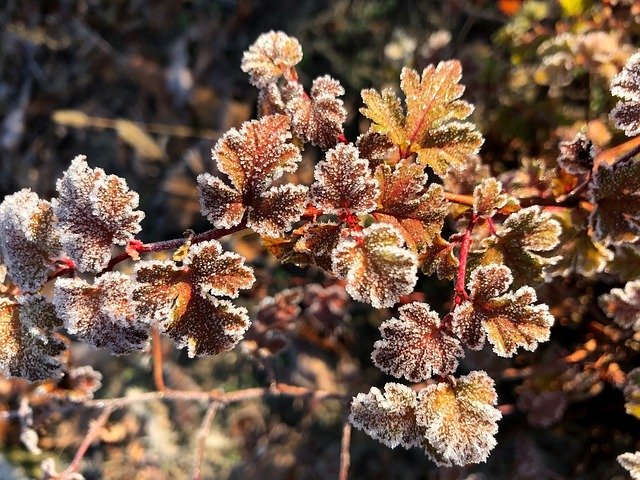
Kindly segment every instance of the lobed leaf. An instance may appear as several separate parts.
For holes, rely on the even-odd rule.
[[[352,400],[349,420],[351,424],[392,449],[399,445],[407,449],[419,445],[421,438],[420,428],[416,424],[416,409],[417,405],[416,394],[411,388],[395,383],[387,383],[384,388],[384,395],[377,387],[372,387],[367,394],[360,393]]]
[[[458,358],[464,355],[460,342],[443,328],[438,314],[430,310],[429,306],[423,303],[414,302],[403,306],[399,309],[399,319],[393,318],[382,323],[380,327],[382,339],[375,342],[372,357],[374,364],[383,371],[398,378],[405,378],[410,381],[417,382],[429,379],[434,375],[446,376],[454,372],[458,365]]]
[[[159,324],[160,330],[173,338],[179,348],[188,347],[189,356],[212,355],[231,349],[241,340],[244,333],[250,326],[246,309],[235,306],[230,302],[215,297],[220,296],[237,297],[241,289],[250,288],[255,280],[252,270],[244,264],[244,259],[235,253],[222,251],[222,246],[214,239],[191,247],[180,268],[170,261],[144,261],[136,264],[135,271],[136,286],[132,293],[137,315],[142,321]]]
[[[144,213],[136,210],[139,200],[138,194],[129,189],[124,179],[113,175],[108,175],[100,168],[89,168],[85,156],[77,156],[72,162],[69,168],[57,182],[56,187],[60,198],[52,200],[53,209],[58,221],[62,246],[64,250],[76,264],[79,271],[84,272],[90,271],[95,272],[103,270],[107,265],[111,257],[111,244],[124,245],[141,230],[140,222],[144,217]]]
[[[473,207],[474,214],[481,217],[490,217],[494,215],[496,211],[504,207],[508,204],[515,206],[518,204],[517,200],[506,193],[502,193],[502,183],[493,178],[485,178],[474,188],[473,195],[474,200]]]
[[[455,384],[441,383],[429,385],[419,392],[416,413],[416,421],[419,426],[424,427],[424,437],[423,445],[427,454],[439,466],[465,465],[486,461],[489,453],[496,445],[495,435],[498,429],[497,422],[501,417],[500,411],[493,406],[498,402],[493,380],[483,371],[475,371],[456,380]]]
[[[539,343],[548,340],[554,319],[549,312],[548,306],[543,304],[535,305],[536,293],[530,286],[521,287],[514,292],[506,293],[513,281],[513,277],[509,268],[503,265],[490,265],[477,268],[472,272],[468,287],[470,291],[470,300],[465,300],[454,309],[452,316],[452,326],[455,333],[468,348],[481,349],[487,336],[496,354],[505,357],[513,356],[519,346],[533,352]]]
[[[375,209],[379,192],[377,183],[370,173],[368,160],[359,158],[357,147],[350,144],[340,144],[327,152],[325,160],[318,163],[315,168],[315,181],[311,188],[311,196],[314,203],[326,213],[333,213],[338,214],[347,211],[357,214],[367,213]]]
[[[85,343],[98,348],[104,348],[117,355],[143,350],[147,347],[149,338],[149,326],[136,317],[134,306],[130,299],[134,285],[130,277],[118,272],[108,272],[96,278],[93,285],[79,278],[58,278],[55,283],[53,301],[57,315],[61,318],[67,331]]]
[[[379,93],[373,89],[362,90],[361,95],[365,107],[360,109],[360,113],[372,121],[371,131],[375,133],[384,135],[388,137],[392,143],[402,148],[407,147],[409,143],[405,129],[405,117],[400,100],[392,89],[384,89]]]
[[[618,244],[632,242],[640,238],[640,156],[612,164],[600,163],[594,173],[590,182],[589,194],[591,203],[596,205],[589,218],[589,222],[596,240],[611,244]]]
[[[560,142],[559,146],[560,154],[557,160],[560,167],[567,172],[576,175],[584,174],[590,171],[593,166],[596,152],[592,141],[583,133],[579,132],[571,141],[566,141]]]
[[[280,31],[271,31],[260,35],[254,43],[244,52],[241,64],[242,71],[250,75],[250,83],[259,88],[264,88],[270,84],[275,82],[284,74],[301,61],[303,55],[301,46],[296,38],[291,37]]]
[[[613,78],[611,85],[611,94],[623,98],[610,113],[610,118],[616,127],[622,129],[627,136],[634,136],[640,134],[640,53],[636,53],[629,58],[625,66],[620,73]]]
[[[293,249],[298,253],[307,256],[316,265],[328,271],[332,271],[332,255],[340,240],[340,235],[343,227],[339,224],[334,222],[327,222],[325,223],[308,223],[302,226],[298,231],[301,235],[299,239],[294,243]]]
[[[624,328],[632,329],[636,331],[640,331],[640,280],[626,282],[624,289],[614,288],[610,292],[599,297],[599,304],[609,318],[613,318],[615,322]]]
[[[354,299],[369,303],[376,308],[381,308],[391,306],[397,302],[401,296],[412,292],[417,280],[417,259],[414,253],[402,247],[404,240],[399,230],[389,224],[381,223],[375,223],[363,230],[357,238],[345,238],[339,242],[333,253],[333,271],[337,276],[346,280],[346,290]]]
[[[221,180],[207,173],[198,176],[198,190],[202,214],[217,228],[230,228],[240,224],[244,216],[247,215],[247,225],[262,235],[276,236],[300,218],[306,205],[306,187],[290,185],[271,186],[272,182],[288,172],[294,172],[301,158],[298,147],[286,142],[291,138],[290,125],[287,115],[268,115],[261,119],[244,123],[240,130],[231,129],[218,141],[213,151],[213,156],[220,171],[228,176],[232,184],[231,188]]]
[[[56,227],[56,220],[50,203],[39,198],[37,194],[28,189],[24,189],[19,192],[5,197],[0,206],[0,251],[5,261],[8,272],[15,283],[24,293],[32,293],[38,291],[47,281],[48,276],[53,270],[53,259],[61,253],[60,239]]]
[[[357,137],[356,143],[359,153],[359,157],[367,159],[369,162],[370,167],[374,168],[378,165],[390,159],[397,152],[397,148],[391,140],[385,135],[370,131]]]

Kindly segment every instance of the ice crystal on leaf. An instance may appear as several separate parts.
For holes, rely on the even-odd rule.
[[[517,200],[505,193],[502,193],[502,183],[492,178],[487,178],[482,180],[480,184],[475,187],[473,194],[474,200],[473,209],[474,215],[485,217],[490,217],[494,215],[496,211],[504,207],[508,204],[514,207],[518,204]]]
[[[635,157],[611,165],[604,163],[599,164],[593,175],[590,184],[590,192],[591,202],[596,206],[590,215],[589,222],[591,227],[594,231],[595,238],[608,244],[617,244],[636,241],[640,236],[640,157]]]
[[[342,239],[334,251],[333,256],[333,272],[338,276],[345,279],[347,283],[346,290],[354,299],[369,303],[376,308],[388,307],[398,302],[400,297],[412,292],[417,280],[417,259],[414,253],[402,247],[404,240],[398,229],[389,224],[381,223],[376,223],[364,229],[361,233],[354,233],[356,237]]]
[[[407,449],[419,445],[421,439],[420,430],[416,425],[415,412],[417,406],[416,393],[410,388],[400,384],[392,383],[387,383],[384,388],[384,395],[377,387],[372,387],[367,394],[361,393],[354,397],[351,404],[351,412],[349,418],[351,424],[392,449],[399,445]]]
[[[626,283],[624,289],[614,288],[607,294],[602,295],[599,299],[600,306],[610,318],[612,318],[622,327],[640,331],[640,280],[630,282]]]
[[[318,163],[315,168],[315,181],[311,188],[311,196],[315,204],[326,213],[333,213],[338,214],[346,210],[358,214],[368,213],[376,208],[376,200],[379,193],[377,183],[372,177],[367,160],[359,158],[357,147],[350,144],[340,144],[326,153],[326,159]]]
[[[17,193],[7,196],[0,205],[0,250],[5,261],[8,272],[14,282],[25,292],[35,292],[43,286],[52,270],[54,258],[60,254],[60,240],[55,225],[55,217],[50,203],[39,198],[37,194],[25,188]]]
[[[628,452],[620,455],[616,458],[622,467],[629,471],[630,476],[634,480],[640,480],[640,451],[636,451],[635,453]]]
[[[250,75],[250,83],[259,88],[263,88],[276,81],[283,75],[288,75],[294,66],[300,62],[303,56],[301,46],[297,39],[289,36],[280,31],[271,31],[260,35],[254,43],[244,52],[241,64],[241,70]]]
[[[237,297],[241,289],[250,288],[255,279],[252,270],[244,264],[244,259],[235,253],[223,251],[219,242],[212,240],[191,247],[181,267],[170,261],[144,261],[137,264],[135,270],[136,285],[132,297],[136,306],[136,313],[141,319],[150,323],[158,323],[161,331],[171,336],[180,348],[187,346],[189,356],[212,355],[231,349],[239,342],[250,324],[246,309],[237,307],[227,300],[219,300],[216,296]]]
[[[560,142],[559,146],[560,154],[557,160],[559,166],[567,172],[576,175],[587,173],[592,169],[595,156],[595,148],[592,141],[588,139],[584,133],[580,132],[570,141],[566,141]]]
[[[89,168],[85,156],[77,156],[72,162],[70,167],[56,185],[60,197],[52,202],[58,220],[62,245],[64,250],[75,262],[79,271],[101,271],[106,267],[111,257],[111,244],[124,245],[141,230],[140,222],[144,217],[144,213],[136,210],[139,200],[138,194],[129,189],[124,179],[111,175],[106,175],[101,168]]]
[[[480,350],[487,336],[497,355],[507,357],[512,356],[519,346],[531,351],[536,348],[539,342],[548,340],[554,319],[546,304],[533,305],[537,298],[534,289],[525,285],[514,292],[506,293],[514,280],[509,268],[503,265],[489,265],[478,268],[472,272],[468,287],[470,291],[470,299],[464,301],[455,308],[452,317],[453,330],[467,347]]]
[[[640,53],[636,53],[630,57],[622,71],[617,76],[613,78],[611,85],[611,94],[622,98],[611,112],[610,117],[615,126],[623,130],[627,136],[634,136],[640,134]]]
[[[338,81],[327,75],[314,79],[309,96],[305,93],[302,85],[296,82],[290,82],[284,90],[283,96],[285,97],[286,111],[291,118],[294,133],[304,142],[308,142],[325,150],[336,145],[339,136],[343,134],[343,124],[346,120],[347,114],[342,101],[336,97],[344,95],[344,90]]]
[[[148,344],[149,326],[137,319],[130,297],[134,286],[130,277],[118,272],[108,272],[96,278],[93,285],[79,278],[68,279],[59,277],[55,282],[54,295],[54,303],[57,315],[63,320],[65,327],[69,333],[77,336],[82,341],[97,348],[104,348],[117,355],[143,350]]]
[[[403,234],[408,245],[414,250],[422,252],[439,239],[448,210],[442,186],[436,184],[426,187],[427,177],[422,166],[403,159],[394,167],[382,164],[377,167],[375,174],[380,190],[376,215],[379,220],[394,224]]]
[[[216,228],[231,228],[241,223],[243,216],[247,214],[247,225],[260,234],[274,236],[290,228],[291,224],[300,218],[306,205],[307,187],[300,185],[288,184],[273,186],[272,182],[287,172],[294,172],[301,158],[298,147],[286,141],[291,138],[289,119],[284,115],[270,115],[258,120],[245,122],[239,130],[231,129],[217,143],[213,151],[213,155],[219,170],[229,177],[233,187],[227,186],[224,182],[210,174],[203,174],[198,177],[198,188],[202,212]]]
[[[340,240],[341,225],[334,222],[327,222],[325,223],[309,223],[298,229],[301,235],[294,245],[294,250],[299,253],[309,256],[317,266],[328,271],[332,271],[332,255]]]
[[[428,379],[433,375],[445,376],[454,372],[458,364],[458,357],[463,357],[463,351],[458,340],[443,330],[438,314],[430,310],[428,304],[415,302],[402,306],[399,310],[399,319],[393,318],[384,322],[380,327],[382,339],[375,342],[372,358],[376,366],[386,373],[415,382]]]
[[[491,263],[504,264],[510,268],[517,285],[542,282],[546,266],[552,265],[558,261],[558,257],[544,257],[540,253],[548,252],[558,245],[562,230],[559,222],[548,213],[541,210],[540,206],[532,206],[509,215],[496,235],[486,240],[483,245],[486,249],[482,254],[481,262],[486,265]]]
[[[6,376],[24,378],[31,382],[60,377],[62,365],[58,359],[54,358],[63,352],[65,345],[54,337],[48,327],[56,324],[55,315],[52,311],[52,306],[40,295],[21,295],[14,302],[8,298],[0,298],[0,373]],[[42,317],[37,316],[42,313]]]
[[[416,410],[416,420],[418,425],[425,428],[423,445],[426,452],[438,466],[466,465],[486,461],[489,453],[496,445],[495,435],[498,429],[497,422],[501,417],[501,413],[493,406],[498,402],[493,380],[483,371],[475,371],[456,380],[455,384],[441,383],[429,385],[419,392]]]
[[[477,153],[483,142],[482,137],[473,124],[459,121],[465,119],[473,112],[473,106],[460,99],[465,87],[459,84],[461,77],[461,64],[457,61],[453,60],[439,63],[435,68],[432,64],[424,69],[421,77],[415,70],[404,68],[401,74],[401,88],[405,95],[406,113],[394,92],[386,88],[380,93],[372,89],[362,91],[362,97],[365,107],[361,109],[361,113],[373,122],[372,131],[385,135],[404,152],[417,152],[419,162],[430,166],[440,177],[452,168],[458,169],[462,167],[469,156]]]

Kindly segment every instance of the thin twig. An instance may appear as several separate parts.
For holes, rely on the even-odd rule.
[[[350,447],[351,433],[352,427],[348,420],[344,424],[342,431],[340,463],[339,476],[339,480],[347,480],[350,464]]]
[[[192,476],[192,480],[200,480],[205,448],[206,439],[210,430],[212,422],[220,404],[217,402],[211,402],[208,407],[203,419],[199,433],[195,464]]]
[[[107,406],[97,419],[92,422],[91,426],[76,453],[71,464],[63,473],[70,474],[79,472],[80,464],[86,453],[95,439],[97,438],[100,432],[105,425],[112,412],[114,411],[115,407]]]
[[[166,390],[166,387],[163,376],[163,361],[162,340],[159,331],[158,326],[154,325],[151,329],[151,340],[152,352],[153,372],[155,389],[161,392]]]

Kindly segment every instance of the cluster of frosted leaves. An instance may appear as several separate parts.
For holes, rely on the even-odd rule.
[[[376,168],[375,175],[380,191],[376,213],[377,218],[382,221],[393,224],[402,232],[409,247],[418,252],[424,252],[439,239],[444,224],[444,220],[448,213],[448,204],[445,199],[443,187],[434,183],[426,188],[427,176],[422,166],[404,159],[392,167],[383,163]]]
[[[130,299],[134,286],[130,276],[117,272],[108,272],[96,278],[92,285],[80,278],[60,278],[56,280],[53,300],[57,314],[62,320],[67,331],[83,342],[98,348],[104,348],[117,355],[143,350],[147,347],[149,336],[149,325],[139,320],[135,313],[134,306]]]
[[[403,247],[404,239],[398,229],[387,223],[375,223],[360,232],[354,232],[352,237],[342,239],[333,252],[332,270],[337,276],[346,280],[346,291],[356,300],[369,303],[376,308],[388,307],[398,302],[401,296],[411,293],[417,281],[417,257],[413,252]]]
[[[372,357],[374,364],[383,371],[398,378],[405,378],[416,383],[428,379],[433,375],[445,376],[454,372],[458,365],[458,358],[462,357],[464,353],[459,341],[442,328],[441,321],[437,313],[430,310],[429,306],[424,303],[415,302],[402,306],[399,310],[399,319],[393,318],[382,323],[380,329],[382,339],[375,342]]]
[[[589,222],[596,240],[611,244],[617,244],[636,241],[640,236],[640,157],[635,157],[630,159],[617,162],[612,165],[601,163],[595,171],[591,180],[589,193],[591,202],[595,207],[590,216]]]
[[[622,71],[618,75],[613,78],[611,85],[611,93],[623,99],[617,103],[617,104],[610,114],[610,118],[616,127],[622,129],[627,136],[634,136],[640,134],[640,53],[636,53],[630,57]]]
[[[504,264],[509,267],[517,285],[541,282],[544,278],[545,268],[558,262],[558,257],[543,256],[544,252],[549,252],[558,245],[562,231],[560,223],[538,206],[531,206],[509,215],[496,235],[485,240],[482,245],[485,249],[482,253],[481,263],[485,265],[490,264]]]
[[[616,458],[622,467],[629,471],[630,476],[634,480],[640,480],[640,451],[636,451],[635,453],[628,452],[620,455]]]
[[[8,272],[15,283],[24,292],[35,292],[46,283],[49,274],[52,270],[53,259],[60,254],[60,240],[55,227],[55,217],[50,203],[40,199],[38,195],[28,189],[24,189],[12,195],[7,196],[0,205],[0,250],[5,261]]]
[[[560,223],[562,230],[558,244],[555,249],[548,253],[559,260],[553,264],[546,267],[546,273],[552,276],[557,275],[566,276],[576,273],[587,278],[603,271],[609,262],[615,260],[614,252],[609,249],[602,243],[594,240],[587,230],[587,217],[583,210],[573,209],[565,209],[554,213],[552,217]]]
[[[439,466],[466,465],[485,461],[496,442],[494,436],[497,432],[497,422],[502,416],[494,406],[497,400],[493,382],[484,372],[476,371],[456,380],[455,385],[444,383],[429,385],[417,393],[404,385],[389,383],[385,385],[384,394],[374,386],[368,394],[358,394],[351,403],[350,423],[391,448],[399,445],[405,448],[422,447],[430,458]]]
[[[517,209],[518,203],[516,199],[505,193],[502,193],[502,183],[493,178],[485,178],[474,188],[473,195],[474,200],[473,207],[473,211],[476,216],[483,217],[490,217],[494,215],[496,211],[504,208]]]
[[[634,416],[640,420],[640,367],[638,367],[629,372],[626,377],[627,382],[624,388],[625,408],[627,413]]]
[[[144,213],[135,209],[139,202],[139,195],[129,189],[124,179],[113,175],[106,175],[101,168],[89,168],[84,155],[74,158],[69,168],[57,182],[56,187],[60,197],[52,202],[54,211],[57,218],[63,250],[76,264],[80,272],[95,272],[103,270],[107,265],[111,257],[111,244],[124,245],[141,230],[140,222],[144,217]]]
[[[232,349],[242,338],[251,323],[245,308],[236,306],[228,300],[220,300],[218,296],[237,297],[240,290],[250,288],[255,280],[252,270],[244,264],[243,257],[231,252],[222,252],[222,246],[214,239],[190,247],[181,267],[170,261],[140,261],[135,268],[135,278],[136,284],[132,297],[135,304],[136,314],[142,321],[159,325],[161,331],[171,336],[179,348],[187,347],[189,356],[212,355]]]
[[[6,297],[0,299],[0,373],[6,376],[23,378],[32,381],[37,381],[60,377],[62,373],[62,364],[56,357],[64,351],[65,347],[64,343],[55,338],[53,331],[59,324],[52,305],[41,295],[21,295],[14,301]]]
[[[370,131],[357,137],[356,145],[359,151],[360,158],[365,158],[369,160],[369,163],[372,168],[376,167],[386,161],[390,161],[395,153],[398,153],[398,147],[385,135]]]
[[[259,120],[245,122],[239,130],[231,128],[217,143],[212,153],[220,172],[227,175],[233,186],[228,186],[219,178],[207,173],[198,176],[198,189],[202,212],[216,228],[229,228],[239,225],[246,214],[248,227],[263,235],[275,236],[291,227],[292,223],[300,219],[306,205],[307,187],[300,185],[287,184],[275,186],[271,183],[287,172],[294,172],[301,158],[298,148],[287,141],[291,138],[290,122],[287,116],[278,114],[264,117]]]
[[[591,171],[594,163],[595,153],[595,148],[592,142],[584,133],[580,132],[570,141],[566,141],[560,142],[559,146],[560,154],[557,160],[560,167],[567,172],[576,175],[584,174]]]
[[[614,288],[607,294],[602,295],[599,299],[599,304],[606,314],[622,327],[640,331],[640,279],[626,283],[624,289]]]
[[[243,55],[241,66],[242,71],[250,75],[250,83],[259,88],[263,88],[277,81],[281,76],[289,71],[302,60],[302,47],[296,38],[291,37],[280,31],[271,31],[260,35]]]
[[[472,272],[468,287],[471,297],[455,307],[452,316],[452,325],[455,333],[468,348],[481,349],[487,337],[498,356],[509,357],[516,353],[518,346],[533,351],[540,342],[548,340],[554,319],[550,313],[547,305],[543,304],[534,305],[537,299],[534,288],[523,286],[516,291],[507,293],[513,281],[513,277],[509,268],[503,265],[486,265],[478,268]]]
[[[297,82],[289,82],[284,90],[283,95],[285,99],[285,110],[291,119],[294,133],[304,142],[308,142],[325,150],[336,145],[339,136],[343,134],[343,125],[347,117],[347,113],[342,101],[338,97],[344,95],[344,89],[337,80],[325,75],[314,80],[309,95],[304,92],[304,88]]]
[[[314,204],[326,213],[338,214],[346,210],[356,214],[363,214],[374,210],[379,192],[377,183],[370,173],[368,160],[360,158],[356,147],[350,144],[340,144],[327,152],[325,160],[318,163],[315,168],[315,181],[311,188],[311,196]]]
[[[361,109],[361,113],[372,121],[372,131],[385,135],[396,145],[406,151],[417,152],[419,162],[430,166],[440,177],[451,169],[459,169],[463,167],[468,157],[477,154],[483,142],[483,138],[472,123],[461,122],[473,112],[473,106],[460,99],[465,87],[459,84],[461,77],[461,66],[458,61],[452,60],[440,63],[435,67],[431,65],[424,69],[421,76],[415,70],[404,68],[401,74],[401,88],[405,95],[406,113],[402,107],[401,102],[392,90],[386,89],[380,93],[371,89],[362,91],[362,97],[365,107]]]

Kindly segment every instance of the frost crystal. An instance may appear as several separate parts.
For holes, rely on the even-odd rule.
[[[302,58],[302,49],[297,39],[289,36],[282,32],[271,31],[260,35],[243,55],[241,66],[242,71],[250,75],[250,83],[259,88],[263,88],[276,81],[284,74],[289,72]]]
[[[401,296],[412,292],[417,280],[417,259],[414,253],[402,247],[404,241],[400,232],[391,225],[383,223],[376,223],[362,230],[362,237],[341,240],[333,254],[333,270],[336,275],[345,279],[347,283],[346,290],[354,299],[369,303],[376,308],[388,307],[398,302]]]
[[[308,142],[325,150],[336,145],[339,136],[343,134],[343,124],[346,120],[347,114],[342,101],[336,97],[344,95],[344,89],[337,80],[325,75],[314,80],[309,97],[304,91],[303,87],[298,83],[289,83],[283,93],[286,99],[286,112],[290,115],[294,133],[304,142]]]
[[[189,356],[212,355],[231,349],[239,342],[250,324],[246,309],[234,306],[231,302],[219,299],[214,296],[237,297],[240,289],[250,288],[255,279],[251,269],[245,266],[243,257],[231,252],[223,252],[219,242],[212,240],[191,247],[181,268],[168,261],[144,261],[137,264],[135,270],[136,285],[132,297],[136,306],[136,313],[143,321],[159,324],[161,330],[171,336],[180,348],[187,346]]]
[[[315,170],[315,181],[311,188],[311,195],[315,204],[326,213],[333,213],[338,214],[346,210],[356,214],[362,214],[367,213],[375,209],[378,192],[377,182],[372,178],[367,159],[359,159],[357,148],[350,144],[340,144],[327,152],[326,159],[317,164]]]
[[[52,270],[52,260],[60,254],[60,240],[55,227],[55,218],[50,203],[39,198],[37,194],[28,189],[24,189],[17,193],[7,196],[0,205],[0,250],[5,261],[8,272],[13,281],[25,292],[35,292],[43,286]]]
[[[384,388],[384,395],[377,387],[372,387],[368,394],[361,393],[352,399],[349,421],[355,427],[365,432],[370,436],[391,448],[401,445],[406,449],[420,445],[421,433],[416,424],[415,416],[416,402],[416,393],[411,389],[403,385],[394,383],[387,383]]]
[[[332,271],[332,255],[334,250],[337,246],[340,239],[341,225],[333,222],[325,223],[308,223],[299,229],[301,236],[296,242],[294,246],[294,250],[299,253],[309,256],[317,266],[328,271]]]
[[[385,162],[388,159],[398,150],[396,146],[387,136],[374,132],[370,131],[357,137],[356,143],[359,153],[360,158],[368,159],[371,167],[374,167]]]
[[[475,371],[456,380],[455,385],[441,383],[427,386],[419,392],[416,410],[416,420],[418,425],[424,428],[424,446],[426,452],[438,466],[466,465],[486,461],[489,453],[496,445],[495,435],[498,429],[497,422],[501,417],[501,413],[493,406],[498,402],[493,381],[484,371]]]
[[[458,340],[449,334],[441,328],[441,321],[437,313],[431,311],[427,304],[416,302],[402,306],[399,310],[399,319],[393,318],[384,322],[380,327],[382,339],[375,342],[372,358],[376,366],[386,373],[415,382],[429,379],[433,374],[444,376],[452,373],[456,370],[458,363],[457,357],[462,357],[464,353]]]
[[[623,129],[627,136],[634,136],[640,134],[640,53],[636,53],[630,57],[622,71],[612,80],[611,87],[611,93],[623,99],[617,103],[616,107],[610,112],[610,118],[617,128]]]
[[[635,453],[628,452],[620,455],[616,458],[622,467],[629,471],[630,475],[633,480],[640,480],[640,451],[636,451]]]
[[[111,257],[111,244],[124,245],[141,230],[139,223],[144,217],[144,213],[134,209],[138,207],[139,198],[136,192],[130,191],[124,179],[112,175],[108,175],[100,168],[89,168],[85,156],[79,156],[74,159],[62,178],[57,181],[56,187],[60,198],[52,200],[54,211],[58,219],[63,250],[76,262],[78,270],[82,272],[91,271],[95,272],[103,270],[107,265]]]
[[[247,225],[262,235],[276,236],[280,233],[290,228],[291,224],[300,218],[306,205],[307,190],[305,186],[288,184],[271,187],[272,182],[287,172],[294,172],[301,158],[298,148],[286,141],[291,138],[289,119],[284,115],[269,115],[257,121],[245,122],[239,130],[231,129],[217,143],[213,151],[213,156],[220,171],[229,177],[233,187],[226,186],[224,182],[210,174],[203,174],[198,177],[198,188],[202,212],[216,228],[231,228],[241,223],[243,216],[247,214]]]
[[[55,283],[54,294],[54,304],[57,313],[69,333],[75,335],[82,341],[93,346],[106,349],[117,355],[143,350],[148,344],[149,326],[137,320],[130,297],[133,289],[133,284],[129,276],[116,272],[108,272],[97,278],[93,285],[79,278],[70,279],[58,278]]]
[[[452,324],[454,331],[466,346],[473,349],[479,349],[483,346],[486,334],[497,355],[507,357],[512,356],[520,346],[533,352],[539,342],[548,340],[554,319],[548,310],[548,306],[543,304],[533,305],[537,298],[535,292],[531,287],[525,286],[511,293],[506,293],[513,280],[510,270],[505,265],[488,265],[477,269],[472,272],[468,287],[471,295],[470,300],[466,300],[456,307],[452,316]]]
[[[610,318],[612,318],[622,327],[640,331],[640,280],[628,282],[623,289],[617,288],[612,289],[610,293],[602,295],[599,299],[600,306]]]

